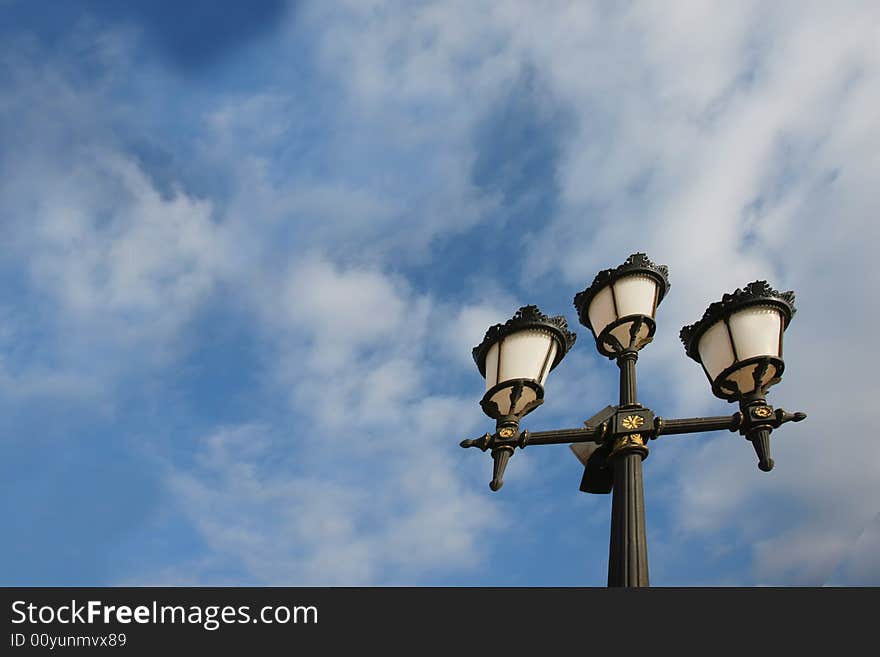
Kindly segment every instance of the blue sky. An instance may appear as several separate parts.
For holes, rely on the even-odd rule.
[[[487,328],[528,302],[569,319],[580,340],[547,382],[546,403],[524,423],[529,428],[573,427],[615,399],[617,368],[596,353],[570,302],[599,272],[639,250],[670,267],[671,291],[659,310],[657,336],[639,360],[641,400],[665,417],[730,414],[678,342],[677,333],[722,294],[758,278],[797,292],[798,312],[786,335],[786,376],[769,401],[810,418],[773,434],[774,472],[760,473],[751,446],[729,432],[655,440],[645,470],[651,576],[655,585],[880,585],[880,452],[870,407],[879,394],[874,339],[880,134],[880,12],[874,2],[310,2],[0,2],[0,427],[4,536],[0,582],[6,585],[604,585],[611,497],[579,494],[581,468],[565,446],[527,449],[512,458],[502,492],[489,492],[490,458],[457,443],[493,427],[477,406],[484,385],[469,355]]]

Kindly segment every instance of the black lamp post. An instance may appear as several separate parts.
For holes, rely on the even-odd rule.
[[[521,307],[510,321],[490,327],[482,343],[472,350],[475,361],[486,382],[486,392],[480,403],[485,413],[497,422],[495,433],[464,441],[460,445],[490,451],[494,463],[491,490],[501,489],[506,464],[518,446],[568,443],[585,468],[579,490],[591,493],[613,493],[608,578],[608,586],[645,586],[649,585],[641,461],[648,456],[647,441],[658,436],[721,430],[737,431],[753,444],[761,471],[769,471],[774,466],[769,454],[769,433],[785,422],[803,420],[807,415],[772,408],[765,401],[767,389],[780,380],[783,371],[782,336],[794,313],[794,292],[777,293],[764,281],[756,281],[710,305],[701,320],[680,330],[687,354],[703,366],[716,396],[739,405],[740,410],[732,415],[703,418],[665,419],[638,403],[635,367],[639,351],[654,339],[656,310],[669,288],[666,266],[657,266],[639,252],[617,268],[601,271],[590,286],[573,298],[580,322],[592,330],[599,353],[617,361],[620,372],[619,404],[607,407],[585,422],[583,428],[531,432],[519,429],[522,418],[543,403],[543,386],[550,371],[558,364],[576,340],[563,317],[547,317],[534,306]]]

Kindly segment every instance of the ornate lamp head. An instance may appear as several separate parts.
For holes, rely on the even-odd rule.
[[[766,281],[755,281],[729,294],[724,294],[721,301],[712,303],[698,322],[682,328],[680,335],[688,356],[701,364],[711,384],[713,393],[720,398],[733,402],[763,396],[769,387],[780,381],[784,369],[783,354],[783,333],[796,311],[794,304],[794,291],[779,292],[771,288]]]
[[[528,305],[520,308],[511,319],[503,324],[496,324],[488,329],[482,342],[473,349],[473,357],[481,374],[486,379],[486,392],[480,404],[485,413],[493,419],[500,420],[507,418],[516,422],[543,402],[543,387],[550,371],[556,367],[574,343],[576,338],[575,333],[569,332],[566,320],[561,316],[549,317],[540,312],[536,305]]]
[[[592,284],[573,298],[581,324],[591,329],[596,340],[597,348],[601,354],[613,359],[628,350],[639,350],[652,340],[655,330],[655,315],[657,307],[669,289],[668,270],[665,265],[656,265],[643,253],[636,253],[629,256],[623,264],[615,268],[602,271],[596,276]]]

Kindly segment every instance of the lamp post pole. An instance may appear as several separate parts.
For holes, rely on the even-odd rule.
[[[622,266],[600,272],[591,286],[574,296],[580,322],[592,330],[599,353],[616,361],[620,371],[619,402],[596,413],[579,428],[531,432],[519,429],[521,420],[544,402],[544,384],[550,371],[557,366],[576,340],[563,317],[544,316],[536,306],[523,306],[508,322],[490,327],[482,343],[473,349],[474,360],[486,381],[486,392],[480,404],[486,414],[496,421],[495,432],[461,442],[461,448],[476,447],[493,455],[493,476],[489,487],[496,492],[502,487],[505,470],[516,449],[532,445],[569,444],[585,468],[580,490],[589,493],[612,493],[611,524],[608,569],[608,586],[641,587],[649,585],[642,462],[648,455],[647,441],[658,437],[722,430],[739,433],[753,444],[761,471],[770,471],[774,464],[769,452],[770,432],[787,422],[804,420],[806,414],[775,409],[766,402],[767,389],[781,380],[784,364],[782,357],[782,335],[795,311],[793,292],[778,293],[763,281],[756,281],[710,305],[700,322],[683,328],[680,335],[688,355],[701,364],[717,397],[739,404],[740,411],[728,416],[663,419],[638,402],[636,368],[639,351],[654,339],[656,309],[668,290],[667,267],[656,265],[641,253],[630,256]]]
[[[611,452],[611,465],[613,472],[613,484],[608,576],[608,586],[644,587],[649,585],[642,464],[643,459],[647,457],[648,451],[640,434],[631,434],[616,439]],[[620,408],[637,408],[635,365],[639,353],[635,351],[625,351],[617,360],[620,371]]]

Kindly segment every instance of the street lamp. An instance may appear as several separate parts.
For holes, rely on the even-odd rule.
[[[740,410],[732,415],[702,418],[664,419],[638,403],[635,367],[639,351],[654,339],[656,310],[669,289],[667,266],[653,264],[644,253],[635,253],[620,266],[600,272],[589,287],[573,297],[580,322],[592,331],[599,353],[617,362],[620,372],[619,403],[599,411],[579,428],[533,432],[519,429],[522,418],[543,403],[545,380],[576,341],[563,316],[547,317],[534,306],[521,307],[510,321],[489,328],[482,343],[473,349],[474,360],[486,381],[486,392],[480,403],[485,413],[497,422],[495,432],[461,442],[461,446],[490,451],[494,462],[491,490],[500,490],[508,461],[517,447],[568,443],[585,468],[579,490],[591,493],[613,493],[608,578],[608,586],[645,586],[649,585],[641,461],[648,456],[647,441],[660,436],[722,430],[737,431],[754,445],[760,470],[770,471],[774,464],[768,453],[770,432],[785,422],[803,420],[807,415],[773,408],[766,403],[767,388],[780,381],[783,372],[782,337],[795,312],[793,292],[776,292],[764,281],[754,282],[710,305],[699,321],[680,330],[687,354],[702,365],[715,395],[729,402],[738,402]]]
[[[482,343],[473,349],[473,357],[486,382],[486,392],[480,403],[483,410],[491,418],[496,420],[496,434],[503,441],[517,435],[520,419],[543,403],[543,387],[549,373],[562,359],[573,344],[576,336],[568,330],[566,321],[562,316],[550,317],[542,314],[536,306],[524,306],[505,324],[498,324],[489,328]],[[503,485],[503,474],[508,460],[515,449],[508,442],[498,442],[491,451],[494,463],[493,479],[489,486],[495,492]]]

